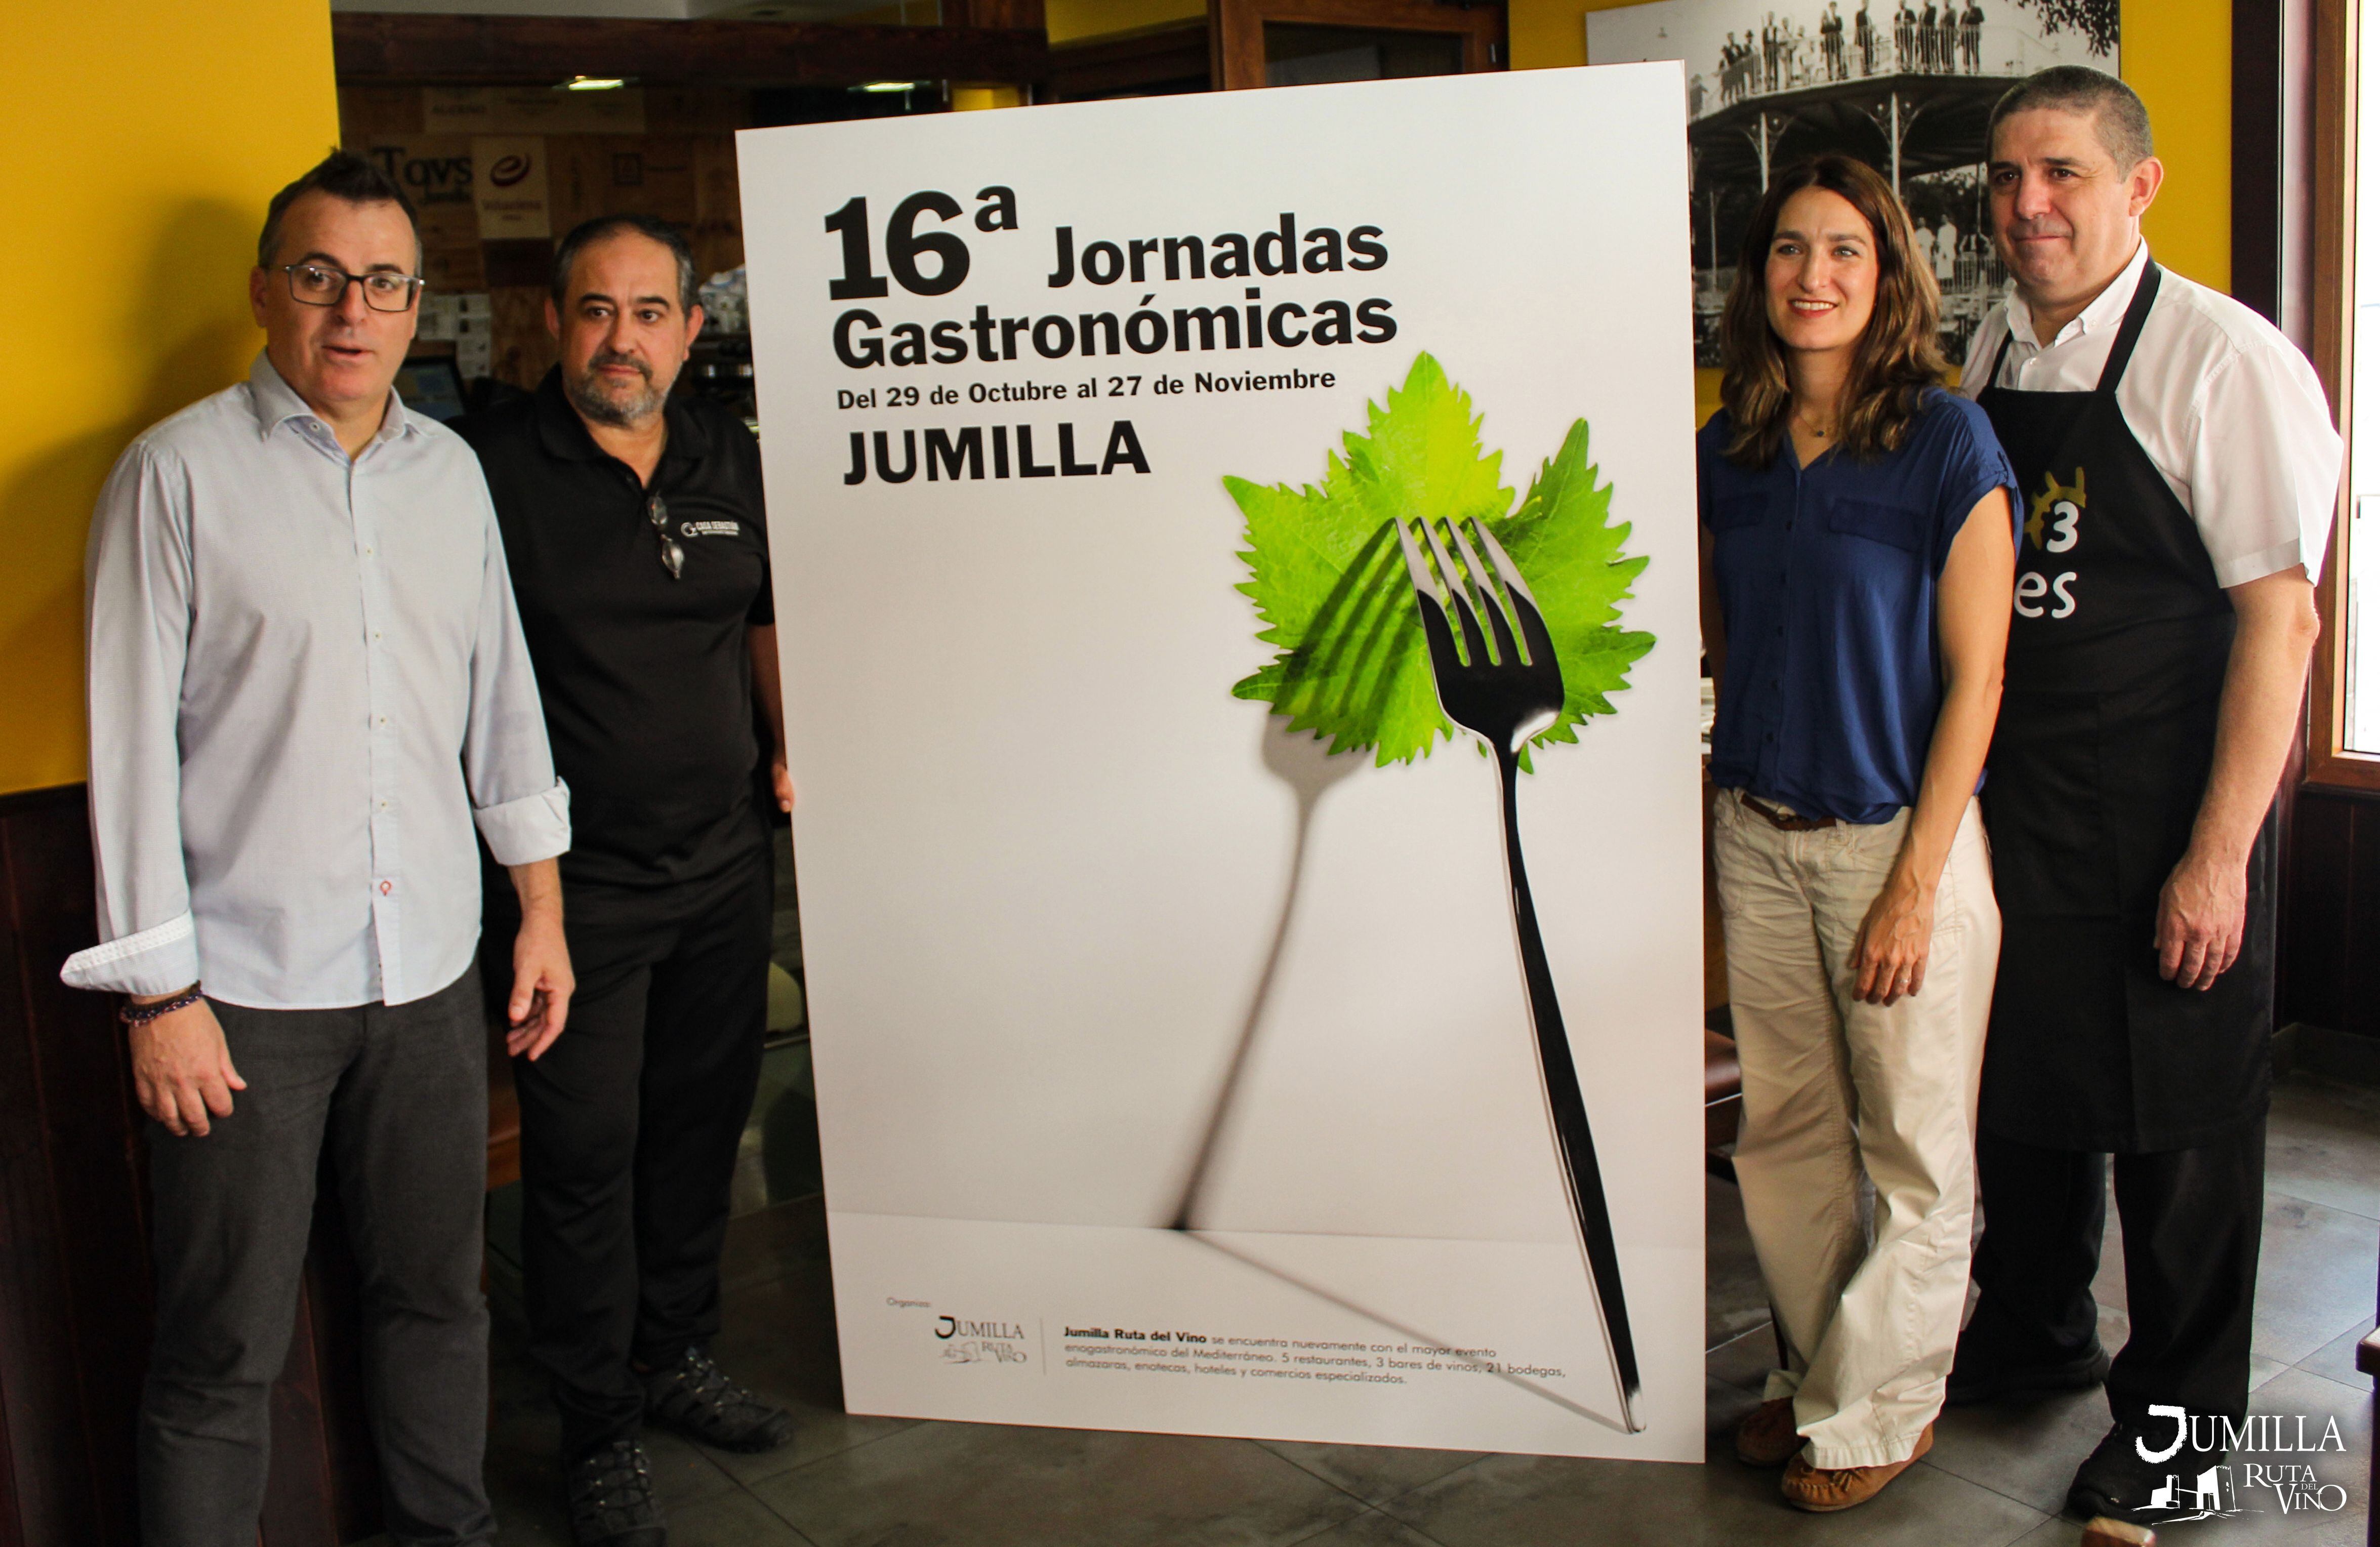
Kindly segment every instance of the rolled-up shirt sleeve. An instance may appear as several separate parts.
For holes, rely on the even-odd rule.
[[[476,823],[494,859],[508,867],[558,857],[570,847],[568,790],[555,774],[533,667],[521,627],[495,514],[483,491],[485,549],[482,592],[470,672],[470,710],[464,748],[464,771]]]
[[[2320,384],[2306,359],[2278,335],[2252,337],[2210,372],[2193,418],[2189,453],[2190,508],[2221,587],[2240,585],[2303,564],[2309,579],[2320,579],[2335,509],[2344,451]]]
[[[87,551],[87,692],[91,764],[88,787],[93,840],[100,944],[67,958],[60,976],[76,988],[155,995],[183,989],[201,978],[181,831],[178,716],[191,619],[190,488],[180,459],[143,440],[120,457],[98,500]]]

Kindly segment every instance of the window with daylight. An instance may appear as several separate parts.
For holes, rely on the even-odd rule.
[[[2346,518],[2338,531],[2332,622],[2338,647],[2323,664],[2335,674],[2338,722],[2331,729],[2337,752],[2380,757],[2380,60],[2363,60],[2356,52],[2356,153],[2353,164],[2353,238],[2351,244],[2352,389]],[[2380,37],[2380,0],[2362,0],[2359,33]]]
[[[2380,57],[2363,55],[2358,44],[2362,36],[2380,36],[2380,0],[2332,0],[2313,6],[2313,311],[2311,343],[2315,366],[2340,408],[2349,445],[2345,493],[2321,586],[2325,630],[2313,674],[2306,775],[2313,785],[2380,791]]]

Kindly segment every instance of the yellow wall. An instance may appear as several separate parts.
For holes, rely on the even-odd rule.
[[[261,339],[249,320],[245,290],[264,201],[328,150],[338,137],[327,5],[322,0],[102,0],[97,5],[11,6],[0,64],[0,140],[11,148],[0,177],[0,294],[13,298],[8,369],[0,373],[0,792],[75,782],[87,772],[81,685],[81,564],[91,501],[114,457],[140,427],[243,375]]]
[[[2163,0],[2163,4],[2125,4],[2120,48],[2123,77],[2143,98],[2150,113],[2156,149],[2168,175],[2163,191],[2144,220],[2144,232],[2160,262],[2216,289],[2228,291],[2230,281],[2230,8],[2228,0]]]

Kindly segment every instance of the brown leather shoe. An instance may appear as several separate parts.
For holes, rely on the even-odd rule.
[[[1848,1509],[1868,1501],[1917,1460],[1929,1452],[1933,1442],[1933,1426],[1929,1423],[1920,1433],[1908,1459],[1896,1463],[1834,1469],[1815,1468],[1804,1456],[1796,1456],[1787,1468],[1780,1484],[1785,1498],[1797,1508],[1812,1513],[1827,1513]]]
[[[1803,1449],[1805,1442],[1797,1431],[1791,1397],[1766,1400],[1739,1424],[1733,1440],[1736,1457],[1745,1465],[1759,1468],[1780,1467]]]

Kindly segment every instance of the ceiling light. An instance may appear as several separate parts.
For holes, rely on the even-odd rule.
[[[628,83],[625,79],[575,76],[570,79],[562,83],[557,89],[573,91],[597,91],[621,90]]]
[[[915,88],[917,82],[907,80],[886,80],[865,83],[855,89],[860,91],[877,93],[905,92]]]

